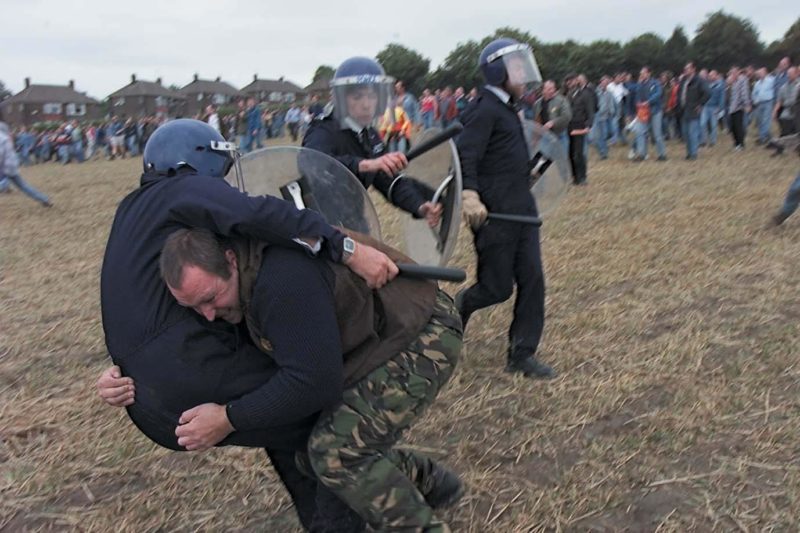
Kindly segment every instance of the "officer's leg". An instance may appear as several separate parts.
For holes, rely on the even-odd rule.
[[[447,318],[436,313],[419,337],[410,347],[351,387],[344,391],[341,405],[331,412],[322,415],[309,438],[309,459],[319,480],[361,515],[376,530],[428,531],[433,532],[449,531],[447,525],[437,519],[423,495],[396,462],[400,456],[391,450],[404,431],[423,413],[452,374],[461,349],[461,337],[454,308],[448,297],[440,294],[437,300],[437,309],[447,308]]]
[[[496,221],[490,221],[477,230],[474,241],[478,259],[477,272],[477,283],[460,293],[456,298],[464,329],[472,313],[478,310],[507,300],[513,292],[513,277],[514,255],[516,246],[515,237],[516,224],[508,222]]]
[[[300,521],[305,529],[310,530],[316,508],[317,486],[316,480],[305,476],[299,471],[295,463],[295,451],[264,448],[273,467],[289,493]]]
[[[528,226],[522,230],[519,240],[514,263],[514,275],[517,286],[517,294],[514,309],[514,317],[509,332],[509,358],[507,370],[511,372],[520,372],[530,377],[553,377],[555,374],[551,368],[539,362],[535,357],[544,327],[545,305],[545,286],[539,239],[539,228]]]

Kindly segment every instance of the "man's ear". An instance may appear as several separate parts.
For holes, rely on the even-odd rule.
[[[238,260],[236,255],[234,251],[230,249],[225,251],[225,256],[228,263],[230,270],[235,271],[238,267]]]

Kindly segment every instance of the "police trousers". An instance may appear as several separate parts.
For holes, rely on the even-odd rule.
[[[464,292],[462,303],[462,315],[467,317],[477,310],[503,302],[510,298],[516,283],[517,290],[513,318],[509,331],[509,356],[520,357],[535,355],[544,327],[545,285],[539,239],[539,228],[529,225],[491,220],[476,231],[474,242],[478,258],[477,282]]]

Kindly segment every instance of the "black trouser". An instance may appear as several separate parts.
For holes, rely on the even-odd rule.
[[[734,144],[737,146],[744,146],[745,135],[744,118],[744,110],[740,110],[730,114],[731,128],[732,135],[734,139]]]
[[[513,320],[509,330],[510,356],[520,356],[535,355],[543,331],[544,319],[545,287],[539,240],[539,228],[529,225],[498,221],[489,221],[476,232],[474,241],[478,257],[477,282],[464,292],[461,312],[465,317],[480,309],[505,301],[511,296],[515,282],[517,289]]]
[[[266,448],[265,450],[274,468],[290,495],[301,523],[306,530],[315,533],[362,533],[365,528],[365,523],[353,510],[326,488],[314,479],[307,477],[299,471],[295,461],[296,451],[278,450]]]
[[[781,137],[793,134],[797,132],[795,128],[795,121],[792,117],[791,119],[779,119],[780,133]]]
[[[570,135],[569,140],[569,154],[572,167],[573,179],[574,183],[582,183],[586,181],[587,173],[587,167],[584,150],[585,135]]]

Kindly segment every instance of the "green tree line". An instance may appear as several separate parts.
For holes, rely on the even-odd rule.
[[[543,76],[551,79],[560,80],[570,72],[583,73],[592,79],[622,71],[636,72],[646,64],[655,72],[666,70],[678,73],[688,60],[695,61],[699,69],[703,67],[726,70],[733,65],[761,65],[773,68],[780,58],[787,55],[797,62],[800,49],[800,17],[795,21],[781,39],[768,44],[763,43],[755,26],[748,20],[721,10],[709,14],[697,28],[691,40],[683,26],[678,25],[667,39],[650,32],[639,35],[625,43],[609,40],[600,40],[585,44],[570,40],[554,43],[544,43],[528,32],[517,28],[503,27],[479,41],[471,40],[458,44],[435,70],[430,70],[430,60],[416,51],[396,43],[389,44],[375,56],[390,76],[404,80],[408,89],[418,95],[424,87],[462,86],[468,89],[480,85],[483,81],[476,61],[480,52],[489,42],[499,37],[509,37],[531,45]],[[330,66],[321,66],[315,74],[315,81],[320,75],[330,76],[333,70]]]

